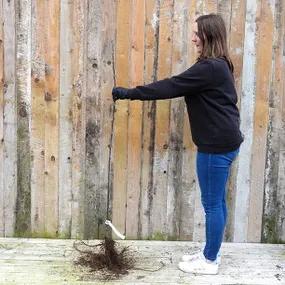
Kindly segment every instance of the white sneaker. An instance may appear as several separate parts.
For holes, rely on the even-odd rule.
[[[199,252],[195,252],[190,254],[183,255],[181,258],[182,261],[187,262],[192,261],[200,257],[201,254],[203,254],[201,250],[197,251]],[[220,266],[221,262],[221,254],[222,253],[218,252],[216,261]]]
[[[218,273],[219,265],[217,262],[218,261],[211,261],[206,259],[203,254],[199,254],[201,255],[197,258],[191,261],[186,262],[188,261],[179,262],[178,267],[178,268],[184,272],[198,274],[205,274],[214,275]]]

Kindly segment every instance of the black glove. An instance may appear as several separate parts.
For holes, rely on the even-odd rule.
[[[119,87],[114,87],[112,91],[112,95],[113,99],[114,102],[119,99],[128,99],[128,90],[127,88]]]

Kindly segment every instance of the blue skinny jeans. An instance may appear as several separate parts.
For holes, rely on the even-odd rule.
[[[209,260],[214,261],[216,258],[222,243],[227,217],[226,194],[226,186],[229,174],[230,166],[237,155],[240,149],[231,152],[219,154],[205,153],[198,152],[196,162],[197,172],[201,194],[201,201],[205,212],[206,226],[206,244],[203,252],[205,257]]]

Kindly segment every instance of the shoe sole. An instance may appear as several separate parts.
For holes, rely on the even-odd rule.
[[[181,259],[181,261],[186,262],[188,262],[196,259],[197,258],[192,258],[189,256],[190,257],[182,256]],[[217,262],[220,266],[221,262],[221,256],[218,256],[217,258]]]
[[[196,270],[191,270],[193,271],[185,269],[178,264],[178,269],[185,273],[191,274],[202,275],[217,275],[218,273],[218,269],[217,271],[213,271],[211,272],[212,271],[205,272],[204,270],[204,272]]]

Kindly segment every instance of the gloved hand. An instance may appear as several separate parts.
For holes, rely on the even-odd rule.
[[[128,99],[128,93],[127,95],[128,90],[127,88],[119,87],[114,87],[112,91],[112,95],[113,99],[114,102],[119,99]]]

